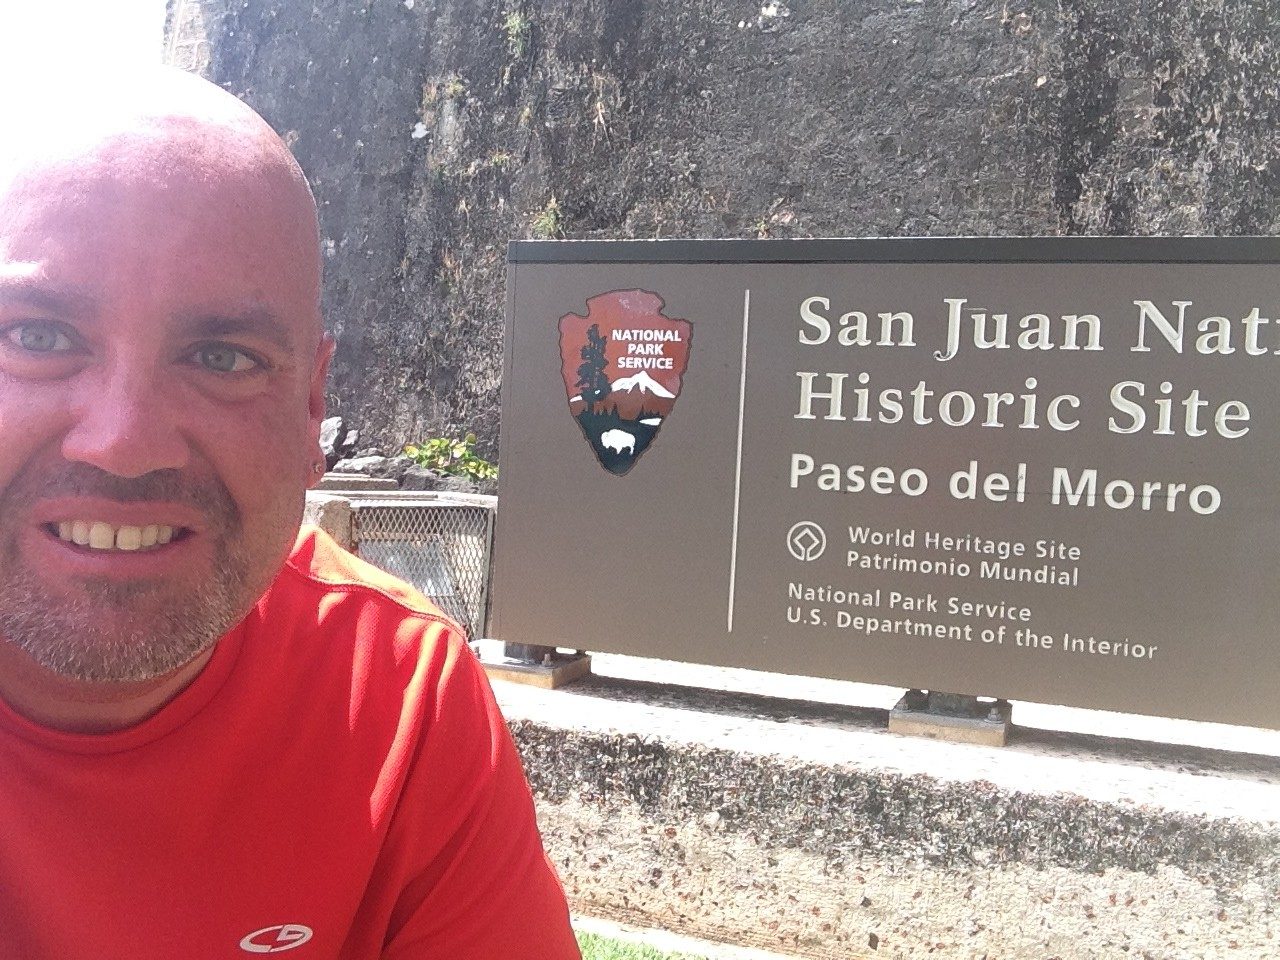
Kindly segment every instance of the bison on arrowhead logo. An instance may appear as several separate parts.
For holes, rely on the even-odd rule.
[[[627,473],[653,441],[678,399],[690,349],[692,323],[663,316],[664,300],[656,294],[640,290],[618,290],[589,298],[586,315],[568,314],[559,320],[562,372],[570,410],[603,468],[617,475]]]

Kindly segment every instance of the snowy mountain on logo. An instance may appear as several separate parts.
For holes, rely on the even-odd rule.
[[[645,371],[640,371],[636,374],[612,380],[610,392],[596,403],[596,409],[602,412],[616,413],[617,417],[623,420],[650,420],[658,423],[671,413],[677,396]],[[570,398],[571,409],[576,417],[587,407],[579,394]]]
[[[650,393],[665,399],[674,399],[675,395],[660,383],[652,378],[646,371],[642,370],[632,376],[620,378],[611,382],[612,393],[637,391],[644,393]]]

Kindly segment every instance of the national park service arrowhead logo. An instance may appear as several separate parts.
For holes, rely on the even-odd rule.
[[[570,410],[603,468],[617,475],[626,474],[650,445],[678,400],[689,355],[692,323],[663,316],[664,300],[656,294],[640,290],[617,290],[589,298],[585,316],[569,313],[559,320],[562,372]]]

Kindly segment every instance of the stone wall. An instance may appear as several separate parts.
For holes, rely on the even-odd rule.
[[[819,960],[1186,960],[1190,958],[1275,959],[1280,937],[1275,905],[1280,891],[1280,758],[1017,727],[1005,749],[953,744],[890,734],[884,710],[661,683],[674,665],[643,661],[645,680],[596,676],[555,692],[494,683],[534,790],[542,835],[577,913]],[[758,674],[783,689],[804,682]]]
[[[1280,44],[1273,12],[1246,0],[767,0],[347,0],[169,0],[169,57],[242,95],[286,135],[313,181],[323,218],[328,323],[339,339],[330,406],[387,449],[411,438],[475,430],[486,452],[497,448],[505,242],[526,237],[770,237],[983,234],[1270,234],[1280,231]]]

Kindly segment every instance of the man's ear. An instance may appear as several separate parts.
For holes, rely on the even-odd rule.
[[[308,434],[314,455],[322,460],[324,455],[319,448],[319,439],[321,424],[325,417],[326,409],[325,395],[328,371],[337,344],[332,336],[325,332],[318,344],[309,386],[308,401]],[[313,487],[321,480],[324,470],[309,472],[309,486]]]

